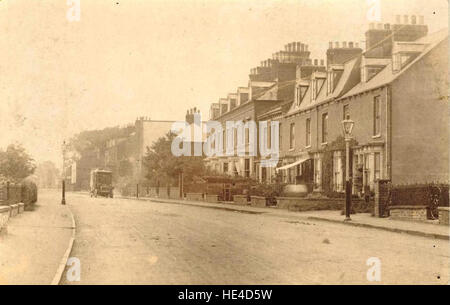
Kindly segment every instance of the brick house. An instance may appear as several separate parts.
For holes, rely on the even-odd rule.
[[[355,123],[352,136],[359,144],[353,148],[352,173],[355,177],[357,169],[362,169],[363,185],[373,190],[375,181],[379,179],[389,179],[395,184],[438,181],[443,182],[448,181],[448,104],[447,100],[448,78],[448,33],[446,29],[427,36],[427,26],[419,23],[388,25],[372,25],[366,33],[367,49],[364,53],[353,44],[331,44],[327,54],[327,73],[315,72],[310,77],[297,79],[295,101],[280,121],[282,126],[281,135],[283,139],[281,149],[283,158],[281,170],[284,174],[285,182],[295,183],[293,176],[311,176],[316,190],[321,191],[323,177],[322,166],[323,150],[342,134],[341,122],[348,114]],[[344,171],[344,159],[341,151],[336,151],[333,157],[332,183],[335,191],[343,191]]]
[[[225,98],[221,98],[218,103],[212,103],[210,110],[210,120],[218,121],[222,126],[224,134],[222,136],[225,150],[227,140],[234,140],[235,152],[237,145],[237,138],[236,131],[227,131],[225,127],[227,121],[231,121],[236,122],[240,121],[244,123],[252,121],[258,124],[258,117],[270,109],[281,105],[287,100],[293,100],[293,92],[297,66],[301,65],[312,64],[309,55],[308,46],[300,42],[294,42],[286,45],[284,50],[273,54],[272,58],[261,62],[261,65],[251,70],[249,77],[249,82],[247,87],[239,87],[236,93],[231,93]],[[262,177],[271,177],[270,173],[266,173],[259,165],[259,156],[251,156],[248,154],[245,156],[238,156],[235,154],[232,156],[214,156],[206,158],[206,163],[209,168],[221,174],[236,175],[258,179],[262,179]],[[245,138],[245,148],[247,153],[249,148],[249,139],[250,135],[246,131]],[[227,132],[232,138],[226,137]]]

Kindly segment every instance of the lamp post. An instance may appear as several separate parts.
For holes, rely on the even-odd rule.
[[[345,120],[342,121],[342,125],[345,138],[346,148],[346,194],[345,217],[345,221],[351,221],[350,215],[351,211],[351,193],[352,185],[350,177],[350,146],[351,136],[354,125],[354,121],[350,120],[349,114],[347,115]]]
[[[65,195],[65,162],[66,146],[66,142],[64,141],[63,140],[62,151],[63,162],[62,167],[62,197],[61,204],[64,205],[66,204]]]

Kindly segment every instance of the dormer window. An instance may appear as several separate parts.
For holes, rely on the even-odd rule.
[[[398,72],[406,65],[416,58],[424,49],[425,45],[421,43],[411,42],[404,42],[398,41],[394,42],[392,54],[392,68],[393,72]]]
[[[332,93],[335,89],[343,73],[343,69],[344,69],[343,65],[333,64],[334,65],[330,65],[327,74],[327,95]]]
[[[370,80],[384,68],[385,67],[373,66],[366,66],[361,68],[361,80],[362,82],[366,82]]]

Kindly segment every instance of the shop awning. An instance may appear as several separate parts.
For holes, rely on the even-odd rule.
[[[280,170],[286,170],[293,167],[298,165],[310,159],[310,157],[306,156],[290,164],[277,168],[276,169],[277,173]]]

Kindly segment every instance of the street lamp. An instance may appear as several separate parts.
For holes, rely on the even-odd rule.
[[[350,176],[350,159],[349,161],[350,153],[350,144],[352,131],[354,126],[354,122],[350,118],[348,114],[343,122],[342,120],[342,125],[345,139],[346,147],[346,194],[345,217],[345,221],[351,221],[350,215],[351,211],[351,188],[352,188]]]
[[[62,197],[61,204],[64,205],[66,204],[65,195],[65,163],[66,147],[66,143],[64,140],[62,147],[63,162],[62,167]]]

